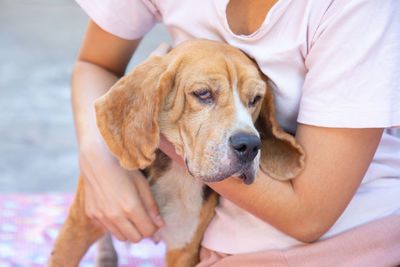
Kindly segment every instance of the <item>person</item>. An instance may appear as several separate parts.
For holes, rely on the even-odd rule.
[[[256,61],[274,91],[277,121],[284,130],[293,134],[304,149],[307,157],[305,168],[295,179],[285,182],[274,180],[260,170],[255,183],[249,187],[238,179],[232,178],[208,185],[222,196],[216,214],[206,232],[202,244],[202,264],[211,265],[220,262],[244,262],[264,265],[277,254],[282,263],[307,261],[308,266],[332,263],[367,263],[381,265],[400,263],[400,139],[395,136],[393,128],[400,126],[400,36],[400,1],[344,0],[230,0],[220,1],[146,0],[94,1],[76,0],[91,18],[72,74],[72,99],[79,150],[79,164],[84,177],[87,215],[102,225],[120,240],[136,242],[151,235],[164,224],[147,182],[140,171],[125,171],[107,149],[96,127],[93,102],[107,91],[124,73],[128,63],[143,36],[157,23],[164,23],[175,44],[194,38],[204,38],[225,42],[240,49]],[[170,143],[163,136],[159,147],[173,159],[182,162]],[[155,53],[163,54],[169,51],[168,46],[163,45]]]

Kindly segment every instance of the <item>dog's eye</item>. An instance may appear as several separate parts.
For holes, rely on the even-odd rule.
[[[194,97],[195,96],[202,101],[208,103],[213,101],[213,97],[212,92],[208,89],[200,89],[193,92]]]
[[[248,103],[249,107],[254,107],[260,100],[261,98],[262,97],[258,95],[256,96]]]

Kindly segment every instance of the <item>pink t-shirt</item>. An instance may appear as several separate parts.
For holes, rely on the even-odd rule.
[[[298,123],[327,127],[362,128],[375,127],[400,127],[400,1],[396,0],[279,0],[270,11],[259,29],[250,35],[236,35],[231,31],[227,22],[225,9],[229,0],[118,0],[76,0],[96,23],[106,31],[126,39],[136,39],[142,37],[158,22],[164,23],[176,45],[190,38],[206,38],[225,42],[239,48],[255,59],[261,69],[268,77],[275,94],[277,122],[288,132],[294,133]],[[373,160],[356,194],[342,215],[334,225],[321,239],[327,238],[356,226],[388,215],[400,213],[400,139],[391,134],[393,131],[386,130]],[[216,215],[207,230],[202,245],[217,251],[233,254],[291,247],[301,243],[239,208],[228,200],[223,198],[216,210]]]

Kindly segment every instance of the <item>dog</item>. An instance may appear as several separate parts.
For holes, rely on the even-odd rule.
[[[121,79],[102,97],[96,101],[95,106],[98,127],[110,151],[117,157],[124,168],[145,170],[154,195],[166,224],[155,233],[165,242],[167,250],[165,260],[166,266],[194,266],[199,260],[199,249],[203,234],[214,214],[214,209],[218,202],[218,195],[203,183],[217,182],[232,176],[242,179],[245,184],[252,184],[259,168],[274,179],[286,180],[294,177],[304,168],[304,152],[293,136],[283,131],[275,120],[273,92],[267,85],[267,80],[255,63],[241,51],[224,43],[201,39],[194,39],[182,43],[163,56],[151,57]],[[75,198],[65,222],[55,243],[48,266],[78,266],[80,260],[90,245],[105,234],[103,229],[96,225],[85,215],[83,182],[80,177]],[[158,149],[161,132],[175,147],[177,153],[185,160],[186,168],[172,161]]]

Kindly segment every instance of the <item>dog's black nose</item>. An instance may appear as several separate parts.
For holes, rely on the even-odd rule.
[[[255,135],[251,134],[243,133],[239,133],[230,137],[229,141],[234,151],[237,155],[239,159],[240,160],[245,163],[252,161],[256,156],[258,152],[258,151],[261,147],[261,142],[259,137]]]

